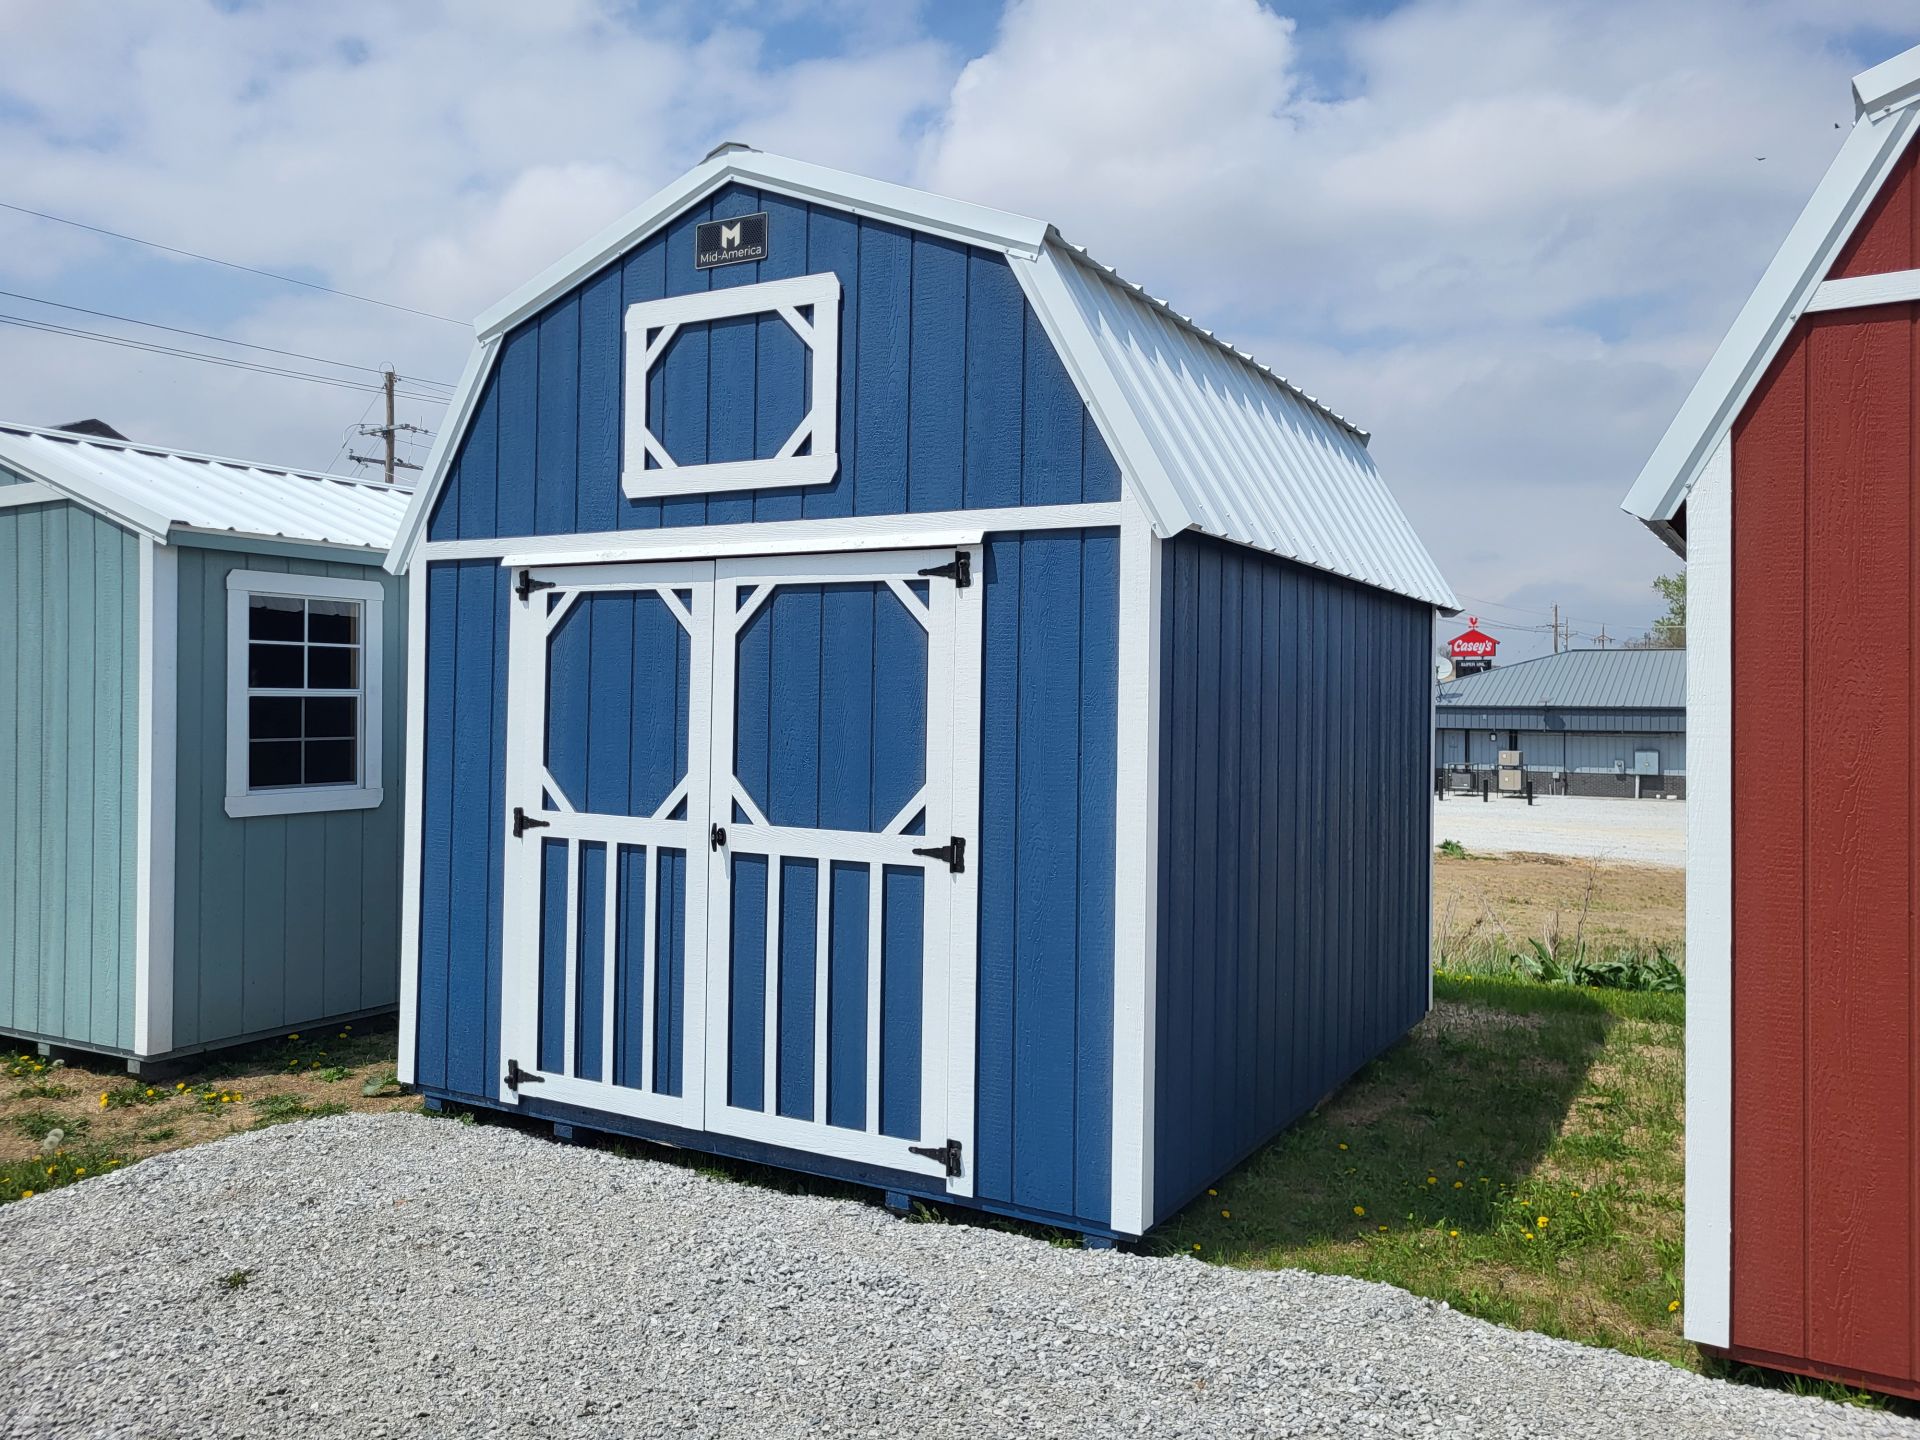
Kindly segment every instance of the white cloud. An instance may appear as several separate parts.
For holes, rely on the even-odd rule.
[[[1014,0],[985,54],[959,58],[928,33],[939,12],[886,0],[667,0],[648,8],[601,0],[431,0],[286,6],[0,0],[9,63],[0,81],[1,198],[448,315],[475,314],[729,137],[1039,215],[1367,425],[1388,477],[1462,593],[1527,608],[1560,600],[1619,631],[1653,613],[1645,582],[1671,560],[1615,507],[1622,493],[1838,143],[1859,35],[1913,30],[1901,1],[1414,0],[1384,17],[1291,22],[1285,0]],[[272,344],[451,380],[465,357],[462,331],[317,294],[248,282],[0,211],[0,287],[91,303]],[[160,441],[326,463],[366,397],[0,329],[1,414],[53,421],[95,413]]]

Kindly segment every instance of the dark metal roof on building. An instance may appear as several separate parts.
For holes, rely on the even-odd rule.
[[[1496,668],[1441,683],[1438,695],[1439,710],[1544,709],[1685,709],[1685,651],[1681,649],[1594,649],[1569,651]]]

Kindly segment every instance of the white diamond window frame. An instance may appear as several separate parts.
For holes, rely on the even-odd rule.
[[[624,325],[627,365],[622,491],[630,499],[828,483],[837,471],[837,384],[840,284],[837,274],[823,273],[639,302],[627,308]],[[648,379],[681,327],[723,319],[768,314],[780,315],[806,348],[811,369],[811,407],[774,457],[689,464],[678,464],[650,428],[647,409]],[[810,441],[809,454],[795,453]]]

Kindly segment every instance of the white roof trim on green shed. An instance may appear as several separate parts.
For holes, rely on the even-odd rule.
[[[506,333],[624,254],[699,199],[734,181],[1003,253],[1158,534],[1164,538],[1192,528],[1453,611],[1459,604],[1390,493],[1366,449],[1367,433],[1291,383],[1068,244],[1045,222],[750,149],[730,148],[716,153],[485,313],[476,322],[477,344],[386,564],[397,574],[409,564]]]
[[[407,487],[22,425],[0,422],[0,466],[55,494],[87,506],[162,544],[174,530],[218,533],[263,540],[319,544],[380,556],[391,544],[412,492]]]
[[[1825,276],[1907,146],[1920,115],[1920,46],[1859,74],[1853,80],[1856,120],[1842,147],[1622,503],[1622,508],[1644,521],[1680,555],[1687,552],[1678,516],[1694,484],[1802,315],[1812,309]]]

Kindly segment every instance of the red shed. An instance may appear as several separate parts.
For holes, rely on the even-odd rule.
[[[1688,560],[1690,594],[1686,1334],[1705,1348],[1744,1360],[1920,1398],[1920,863],[1920,512],[1920,190],[1913,139],[1920,122],[1920,47],[1855,77],[1856,120],[1837,157],[1624,503]]]

